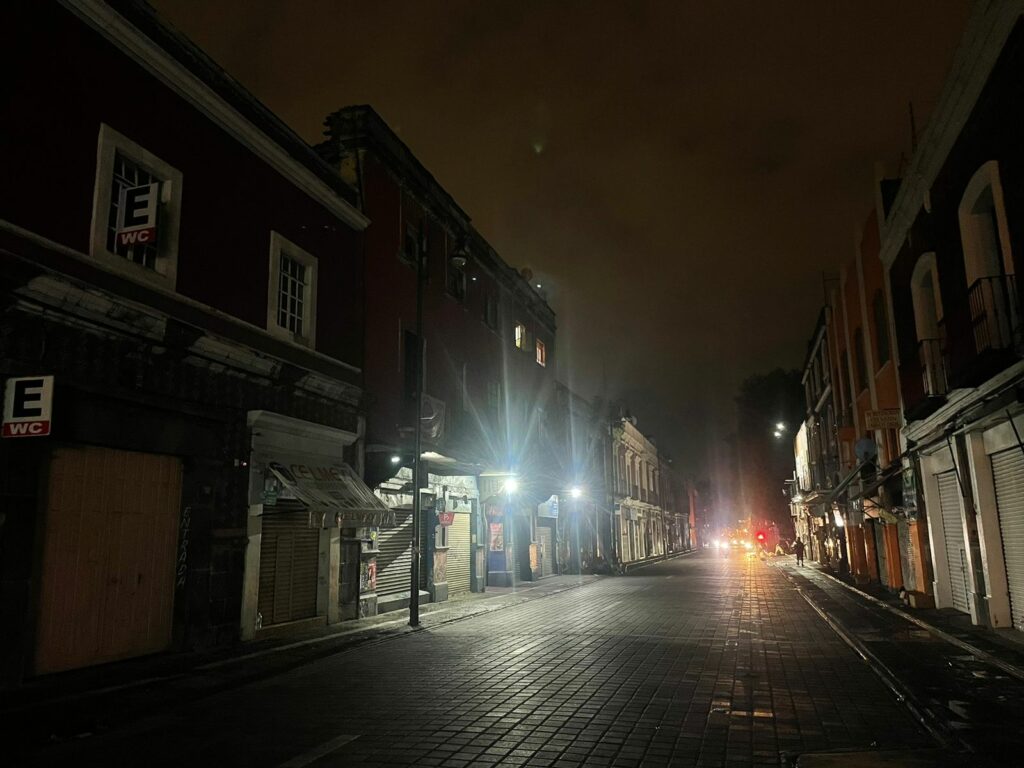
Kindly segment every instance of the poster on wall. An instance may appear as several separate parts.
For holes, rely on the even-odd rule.
[[[489,547],[490,551],[503,551],[504,547],[503,524],[491,522],[490,525],[490,543]]]

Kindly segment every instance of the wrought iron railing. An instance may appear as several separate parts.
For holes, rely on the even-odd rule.
[[[1014,274],[978,278],[969,290],[969,305],[976,352],[980,354],[985,351],[1012,348],[1014,344],[1014,331],[1019,327],[1019,312]]]
[[[942,396],[948,392],[948,384],[945,360],[944,340],[939,338],[923,339],[919,341],[918,352],[924,391],[926,396]]]

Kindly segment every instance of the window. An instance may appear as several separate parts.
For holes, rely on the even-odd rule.
[[[492,381],[488,383],[487,393],[488,401],[488,409],[496,421],[500,416],[501,412],[502,398],[502,389],[500,381]]]
[[[959,207],[959,220],[969,289],[979,278],[995,277],[1014,273],[1008,233],[1008,228],[998,165],[997,161],[989,161],[980,167],[967,185]]]
[[[426,248],[422,248],[420,227],[413,223],[406,223],[405,230],[400,256],[404,260],[415,266],[417,262],[417,256]]]
[[[104,124],[99,130],[97,175],[94,190],[94,204],[91,234],[91,256],[111,269],[134,279],[173,288],[176,284],[177,251],[181,201],[182,173],[126,137]]]
[[[438,524],[435,527],[435,538],[434,543],[435,549],[447,549],[449,546],[449,530],[450,526],[446,526]]]
[[[884,296],[882,290],[876,290],[872,302],[875,327],[878,364],[879,369],[890,360],[890,347],[888,329],[888,321]]]
[[[466,275],[463,269],[452,264],[449,258],[446,267],[446,284],[447,292],[454,298],[461,303],[465,301],[466,293]]]
[[[539,366],[546,367],[546,345],[540,340],[536,340],[536,361]]]
[[[271,243],[267,326],[272,334],[312,348],[315,342],[316,314],[316,289],[317,259],[313,256],[275,232],[271,232]]]
[[[857,378],[856,383],[856,389],[858,393],[862,391],[868,387],[867,369],[864,352],[864,338],[862,328],[857,328],[854,335],[854,357],[855,369]]]
[[[521,324],[517,324],[514,329],[514,340],[516,348],[521,349],[526,349],[527,341],[527,334],[525,326]]]
[[[496,330],[498,325],[498,305],[497,298],[493,292],[488,291],[485,295],[484,300],[484,310],[483,319],[487,326],[493,330]]]

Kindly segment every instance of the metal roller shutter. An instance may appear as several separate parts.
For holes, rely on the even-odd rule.
[[[1024,455],[1019,447],[991,455],[997,507],[1009,593],[1012,623],[1015,628],[1024,630]]]
[[[554,574],[554,546],[552,529],[547,526],[538,526],[538,537],[541,550],[541,576],[550,576]]]
[[[876,546],[876,555],[878,563],[880,582],[887,587],[891,586],[889,582],[887,560],[887,552],[885,544],[884,527],[880,522],[875,521],[873,527]]]
[[[299,511],[280,511],[268,512],[263,516],[262,529],[258,607],[264,626],[313,617],[316,613],[319,558],[319,530],[310,526],[308,512],[303,509]]]
[[[906,522],[898,522],[898,537],[904,586],[908,591],[917,590],[915,570],[915,554],[910,535],[909,524]]]
[[[457,513],[454,517],[454,521],[448,532],[449,538],[447,573],[449,596],[459,594],[470,591],[470,581],[471,535],[470,537],[472,515]]]
[[[411,510],[396,509],[396,524],[394,528],[381,528],[378,535],[377,576],[377,591],[378,597],[410,591],[411,545],[412,539]]]
[[[959,486],[955,470],[935,475],[939,488],[940,513],[943,524],[944,535],[953,604],[955,609],[969,613],[967,566],[961,509]]]

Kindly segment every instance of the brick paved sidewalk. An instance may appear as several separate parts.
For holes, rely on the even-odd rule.
[[[1024,682],[894,612],[889,611],[814,567],[797,567],[789,557],[771,564],[786,573],[810,599],[847,633],[896,680],[910,699],[954,747],[963,747],[973,752],[972,765],[1005,765],[1017,762],[1021,744],[1020,723],[1024,721]]]
[[[416,631],[408,626],[407,609],[285,636],[280,636],[201,653],[166,654],[30,680],[22,689],[4,692],[0,706],[0,733],[10,739],[66,738],[103,729],[100,723],[120,718],[126,720],[158,707],[175,704],[281,673],[302,664],[363,644],[392,639]],[[486,593],[473,593],[441,603],[422,604],[419,621],[423,629],[508,608],[588,584],[604,577],[590,575],[556,576]]]
[[[163,710],[153,716],[95,738],[53,746],[35,755],[32,764],[182,765],[326,767],[355,765],[534,766],[720,766],[781,765],[783,755],[831,749],[926,748],[933,742],[871,670],[815,613],[781,571],[757,561],[699,556],[657,564],[627,577],[602,579],[549,597],[413,632],[383,644],[359,646],[250,685]]]

